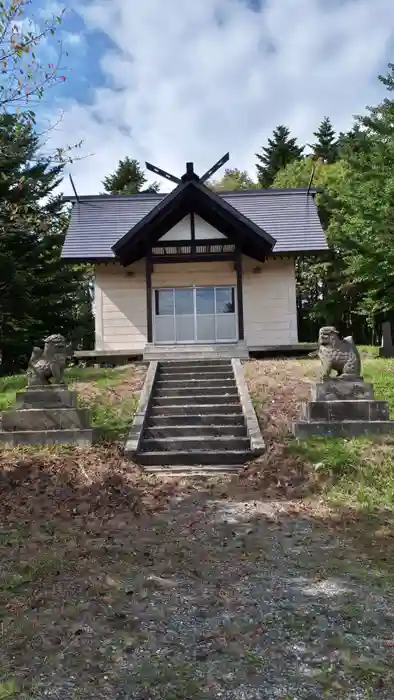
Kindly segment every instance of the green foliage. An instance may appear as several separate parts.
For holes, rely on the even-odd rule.
[[[350,167],[343,159],[329,165],[310,156],[301,160],[292,162],[278,173],[272,186],[282,188],[306,188],[310,184],[317,189],[316,201],[320,219],[325,230],[330,248],[324,259],[311,256],[304,256],[296,260],[297,300],[299,323],[299,337],[304,340],[314,340],[317,336],[320,325],[331,324],[344,331],[351,328],[357,339],[366,341],[370,339],[365,321],[356,314],[355,310],[359,302],[361,291],[358,285],[349,286],[346,265],[344,261],[342,248],[331,234],[331,225],[337,214],[340,193],[349,174]],[[347,294],[343,292],[343,284],[347,284]]]
[[[0,353],[2,360],[2,372],[13,372],[26,363],[33,344],[39,344],[45,336],[55,331],[62,333],[77,346],[81,344],[84,337],[88,343],[93,331],[91,308],[91,271],[84,266],[70,266],[59,258],[69,218],[64,211],[60,197],[53,194],[62,180],[63,165],[52,165],[51,160],[40,156],[39,140],[28,120],[15,114],[2,114],[0,118]]]
[[[134,417],[138,404],[138,398],[134,397],[122,401],[115,405],[111,405],[102,400],[88,400],[81,402],[81,405],[90,409],[92,420],[92,426],[99,431],[99,435],[101,440],[106,442],[111,441],[123,441],[126,437]]]
[[[40,44],[55,34],[56,30],[62,19],[63,12],[43,21],[39,14],[33,16],[31,0],[0,0],[0,104],[3,113],[9,111],[13,112],[17,108],[22,108],[31,122],[35,122],[35,115],[32,106],[41,99],[46,88],[66,80],[66,76],[62,72],[60,61],[61,50],[57,62],[43,64],[39,58]]]
[[[120,160],[116,171],[112,174],[105,177],[103,183],[106,193],[111,194],[135,194],[141,192],[150,192],[154,193],[159,191],[159,183],[154,183],[143,190],[147,180],[146,175],[137,160],[126,157],[124,160]]]
[[[9,680],[4,682],[0,682],[0,700],[7,700],[12,698],[16,698],[18,693],[16,685],[13,680]]]
[[[235,190],[244,190],[257,188],[258,184],[253,181],[246,170],[242,171],[236,168],[230,169],[231,168],[225,170],[223,177],[219,180],[210,183],[210,185],[215,191],[228,190],[228,191]]]
[[[306,188],[310,185],[319,190],[316,199],[320,217],[324,229],[330,234],[329,226],[331,217],[337,204],[338,196],[349,173],[349,166],[344,160],[329,164],[324,163],[321,159],[316,161],[312,155],[299,160],[293,161],[277,173],[273,182],[273,187],[280,188]]]
[[[391,94],[394,89],[394,64],[389,64],[389,74],[378,78],[389,94],[376,106],[367,108],[364,116],[358,116],[348,133],[340,133],[337,142],[329,119],[325,117],[316,133],[317,140],[313,147],[313,156],[290,162],[277,173],[273,181],[274,187],[308,187],[314,166],[313,184],[319,191],[316,200],[320,216],[330,247],[330,255],[323,261],[316,262],[312,258],[297,260],[298,304],[300,315],[300,339],[312,340],[321,322],[334,323],[341,330],[350,330],[358,342],[373,343],[379,339],[381,321],[386,318],[394,322],[394,238],[394,101]]]
[[[290,131],[285,125],[279,125],[273,132],[272,138],[268,138],[268,146],[262,148],[262,153],[256,155],[258,162],[256,166],[257,170],[259,185],[263,188],[271,187],[274,181],[276,175],[279,171],[293,161],[301,158],[304,148],[298,146],[296,138],[290,136]]]
[[[334,163],[338,158],[339,153],[338,150],[338,143],[335,132],[331,123],[330,118],[326,116],[320,124],[318,130],[314,134],[316,141],[311,147],[313,151],[313,155],[315,159],[320,159],[329,164]]]
[[[394,274],[394,100],[388,97],[375,107],[368,108],[366,116],[358,117],[359,135],[353,135],[354,149],[349,141],[347,145],[346,157],[350,167],[340,192],[338,212],[332,227],[332,235],[335,242],[342,249],[349,279],[364,290],[357,310],[366,317],[371,326],[382,318],[384,314],[392,314],[393,306]],[[394,65],[390,64],[388,76],[379,78],[390,94],[394,89]]]

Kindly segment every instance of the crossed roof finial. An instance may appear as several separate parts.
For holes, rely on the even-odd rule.
[[[186,162],[186,173],[180,178],[175,176],[150,163],[146,162],[146,168],[151,171],[179,185],[185,182],[192,181],[197,181],[202,184],[207,181],[211,176],[229,160],[229,153],[227,153],[218,161],[200,178],[194,171],[194,166],[193,162]]]

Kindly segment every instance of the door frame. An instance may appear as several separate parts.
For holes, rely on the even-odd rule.
[[[217,345],[222,344],[236,344],[239,340],[239,305],[237,284],[208,285],[208,284],[203,285],[191,285],[187,286],[183,285],[178,287],[168,286],[152,287],[151,304],[151,315],[153,323],[153,342],[158,345],[196,345],[213,344]],[[194,323],[194,340],[184,341],[178,341],[175,339],[172,341],[158,341],[156,338],[156,291],[173,290],[175,294],[176,289],[193,289]],[[214,313],[206,315],[213,315],[215,319],[215,337],[216,335],[216,317],[231,315],[235,317],[235,337],[231,339],[223,340],[199,341],[196,339],[197,335],[197,323],[196,296],[196,290],[207,288],[213,289],[230,288],[234,290],[234,314],[216,314],[216,309]],[[176,335],[176,323],[175,302],[174,305],[174,313],[167,318],[173,318],[174,328],[174,335]]]

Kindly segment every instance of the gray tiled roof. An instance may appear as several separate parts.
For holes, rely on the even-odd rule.
[[[312,189],[308,194],[306,189],[280,190],[253,190],[219,193],[227,202],[276,239],[274,253],[287,252],[309,252],[327,250],[327,244],[317,212]],[[67,198],[73,205],[71,220],[62,251],[62,257],[70,259],[106,259],[114,257],[112,246],[159,203],[167,195],[163,194],[139,194],[121,196],[101,195],[79,197],[79,204],[75,198]]]

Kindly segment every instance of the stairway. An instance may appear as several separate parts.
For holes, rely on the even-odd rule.
[[[149,471],[173,471],[186,472],[198,470],[223,472],[240,470],[246,461],[254,457],[251,448],[231,360],[212,359],[206,360],[160,362],[151,395],[142,437],[134,460]]]

